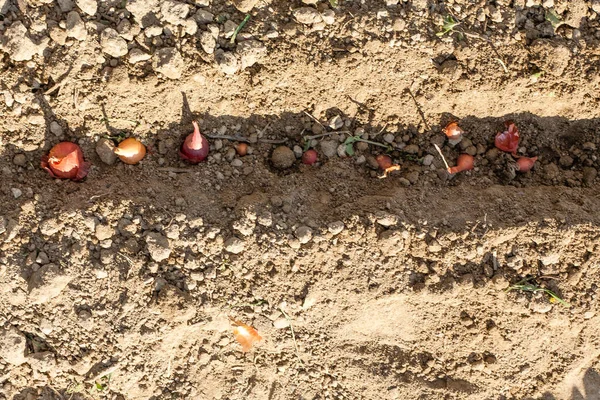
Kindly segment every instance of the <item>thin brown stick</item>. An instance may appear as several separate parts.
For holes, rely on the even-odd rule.
[[[322,127],[325,129],[325,126],[316,118],[309,113],[305,111],[303,111],[304,113],[316,122]]]
[[[420,115],[422,119],[424,124],[428,131],[432,130],[426,120],[424,113],[421,108],[415,97],[412,92],[408,87],[407,90],[408,94],[409,93],[417,108],[417,110]]]
[[[304,364],[299,354],[299,348],[296,339],[295,334],[291,320],[288,314],[281,308],[280,309],[280,310],[283,314],[290,324],[290,329],[293,341],[295,348],[295,352],[298,359],[301,365],[303,366]]]

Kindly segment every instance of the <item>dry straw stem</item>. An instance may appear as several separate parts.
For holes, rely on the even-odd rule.
[[[284,308],[280,308],[280,310],[288,321],[290,325],[290,329],[293,341],[295,348],[295,352],[298,359],[301,365],[304,366],[304,364],[299,354],[299,350],[294,331],[292,322],[289,316],[283,309]]]
[[[447,170],[451,169],[450,168],[441,150],[437,144],[434,144],[434,146],[440,155],[445,165]]]

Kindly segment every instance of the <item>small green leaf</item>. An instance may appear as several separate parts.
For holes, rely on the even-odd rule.
[[[346,152],[349,156],[353,156],[354,154],[354,152],[353,143],[347,143],[346,146],[345,150]]]
[[[331,7],[336,8],[339,6],[339,1],[337,0],[329,0]]]
[[[545,15],[545,19],[550,22],[555,29],[559,27],[559,26],[563,24],[562,20],[559,14],[558,15],[554,9],[550,9],[548,10],[547,10]]]
[[[310,140],[305,140],[303,151],[305,152],[309,150],[311,146]]]

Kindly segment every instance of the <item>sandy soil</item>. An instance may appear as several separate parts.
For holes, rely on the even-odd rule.
[[[598,183],[600,132],[600,3],[594,0],[440,1],[300,1],[206,0],[186,1],[4,0],[0,2],[0,78],[0,395],[0,399],[600,399],[600,319],[597,295],[600,282],[600,189]],[[53,179],[40,167],[40,160],[58,141],[78,142],[92,168],[83,182]],[[98,148],[102,139],[116,142],[131,135],[148,146],[148,154],[139,165],[125,165]],[[178,158],[179,145],[192,128],[195,119],[212,146],[207,162],[192,166]],[[494,136],[513,120],[521,134],[517,156],[538,157],[533,169],[525,173],[515,170],[515,157],[494,148]],[[264,339],[246,354],[235,340],[231,318],[255,327]],[[435,144],[452,166],[462,152],[474,155],[475,169],[449,176]],[[401,168],[381,180],[375,156],[386,152]],[[454,120],[466,131],[460,144],[451,145],[441,129]],[[277,168],[271,156],[278,145],[294,150],[287,168]],[[318,151],[318,163],[304,166],[299,158],[309,146]],[[240,157],[233,146],[247,141],[249,153]],[[234,39],[230,38],[247,14],[250,18]]]

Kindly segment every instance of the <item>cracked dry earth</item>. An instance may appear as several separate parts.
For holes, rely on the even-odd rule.
[[[599,147],[600,143],[600,3],[596,0],[447,0],[230,1],[216,0],[0,0],[0,308],[0,400],[132,399],[600,399],[600,316],[598,308],[600,229]],[[93,167],[82,183],[53,179],[40,167],[40,158],[58,141],[76,141]],[[517,154],[539,158],[530,172],[516,172],[513,157],[494,148],[494,137],[510,119],[522,134]],[[191,120],[197,120],[211,147],[207,162],[192,166],[178,159],[178,146],[192,129]],[[125,165],[104,152],[100,144],[127,136],[138,137],[149,149],[139,165]],[[245,354],[234,339],[230,317],[255,327],[264,339]],[[462,152],[475,156],[475,169],[449,176],[435,144],[452,166]],[[375,157],[385,151],[401,168],[382,180]],[[449,121],[458,121],[465,134],[461,142],[452,146],[441,131]],[[319,162],[309,166],[299,161],[305,147],[316,149]],[[277,146],[289,147],[287,163],[271,159]],[[249,143],[247,154],[239,157],[234,147],[240,140]],[[460,23],[443,33],[447,18]],[[368,142],[343,143],[355,136]]]

